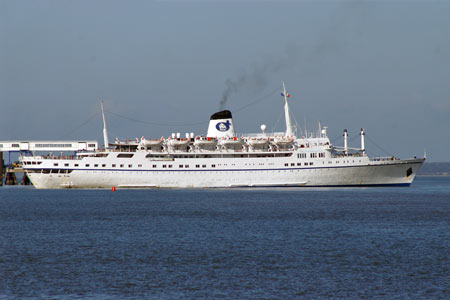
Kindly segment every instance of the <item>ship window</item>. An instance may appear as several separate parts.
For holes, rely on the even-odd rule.
[[[217,166],[214,164],[210,166],[213,168],[215,168]]]
[[[61,171],[60,169],[60,173],[64,174],[67,173],[67,170],[63,169]]]
[[[202,165],[203,168],[206,168],[206,165]]]
[[[76,167],[77,167],[80,165],[78,164],[73,165]]]
[[[157,166],[158,165],[153,165],[153,168],[156,168]]]
[[[131,158],[135,155],[133,154],[121,153],[116,156],[119,158]]]
[[[189,168],[189,165],[185,165],[185,168]]]
[[[291,166],[295,166],[295,163],[291,163]]]
[[[64,166],[67,167],[70,165],[67,163],[66,162]]]
[[[124,166],[124,164],[120,164],[120,167],[123,168]]]
[[[51,173],[58,173],[58,169],[53,169],[52,168]]]
[[[179,168],[183,168],[183,165],[179,165]]]
[[[301,166],[301,163],[297,163],[297,166]]]
[[[106,167],[106,164],[102,164],[102,167]]]
[[[290,165],[287,163],[284,164],[286,167]]]
[[[54,166],[58,166],[58,163],[54,163]]]
[[[131,168],[132,168],[132,164],[129,164],[128,167]]]
[[[171,168],[174,166],[170,165],[167,167]]]
[[[94,164],[94,167],[98,167],[98,164]]]
[[[196,168],[199,168],[200,166],[201,165],[196,165]]]
[[[168,166],[166,165],[161,166],[164,168],[165,168]]]
[[[42,173],[46,174],[50,173],[50,169],[44,169],[43,168]]]
[[[116,168],[116,164],[112,164],[113,169],[115,166]]]
[[[142,164],[138,164],[138,167],[142,167]]]
[[[89,164],[85,164],[85,167],[89,167],[90,165]]]

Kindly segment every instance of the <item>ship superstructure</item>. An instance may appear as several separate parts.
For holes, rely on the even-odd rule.
[[[156,187],[179,188],[301,186],[348,186],[411,185],[425,158],[399,159],[394,157],[370,158],[365,151],[365,131],[361,129],[361,149],[349,149],[347,141],[347,132],[344,130],[344,148],[332,146],[327,134],[326,126],[315,136],[297,137],[291,119],[288,100],[289,96],[283,82],[283,91],[286,128],[286,132],[266,134],[265,125],[261,126],[262,133],[236,136],[231,112],[226,110],[215,113],[210,118],[207,134],[203,136],[187,133],[183,136],[179,133],[172,133],[169,138],[149,139],[142,138],[131,141],[109,143],[105,119],[103,115],[105,148],[93,151],[79,152],[75,156],[29,155],[21,155],[21,162],[35,188],[145,188]]]

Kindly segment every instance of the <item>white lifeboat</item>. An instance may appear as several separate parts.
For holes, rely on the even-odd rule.
[[[278,136],[274,137],[274,142],[277,146],[287,146],[291,145],[294,141],[294,139],[293,137]]]
[[[187,139],[181,138],[183,139],[175,139],[169,138],[168,143],[169,146],[177,147],[184,146],[188,145],[190,141]]]
[[[243,144],[243,140],[240,138],[235,137],[231,138],[225,138],[225,137],[219,140],[219,144],[226,147],[231,147],[240,146]]]
[[[197,136],[195,139],[194,144],[196,147],[201,148],[208,148],[210,149],[216,146],[218,142],[216,138],[210,137]]]
[[[145,139],[143,136],[140,141],[139,146],[148,147],[150,147],[160,145],[163,143],[164,139],[163,137],[160,139],[153,139],[155,140],[149,139]]]
[[[250,146],[255,147],[262,147],[267,145],[268,143],[268,139],[266,138],[250,138],[247,142]]]

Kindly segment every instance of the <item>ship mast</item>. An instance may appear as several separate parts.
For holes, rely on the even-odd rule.
[[[104,125],[103,131],[104,143],[105,151],[108,151],[109,144],[108,139],[108,135],[106,125],[105,115],[104,114],[103,101],[101,101],[101,109],[103,121],[103,125]]]
[[[285,112],[286,130],[286,136],[291,137],[294,135],[293,130],[292,124],[291,122],[289,109],[288,98],[289,96],[286,90],[285,84],[283,81],[283,94],[285,101],[285,106],[284,108]]]

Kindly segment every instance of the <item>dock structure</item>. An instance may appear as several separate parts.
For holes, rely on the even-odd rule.
[[[3,158],[3,152],[0,152],[0,186],[4,185],[3,184],[4,169],[3,165],[4,167]]]
[[[19,184],[15,175],[17,173],[24,173],[24,170],[19,166],[11,163],[10,153],[15,153],[40,152],[46,153],[61,152],[68,152],[91,151],[98,149],[98,142],[93,140],[75,141],[66,141],[68,140],[60,141],[49,140],[39,141],[31,141],[18,140],[14,141],[0,141],[0,187],[5,183],[5,185],[14,185]],[[26,185],[30,184],[29,179],[25,173],[22,179],[22,184]],[[8,164],[4,164],[3,155],[4,152],[9,154],[9,159]]]
[[[0,152],[11,152],[30,151],[53,152],[90,151],[98,149],[98,141],[0,141]]]

